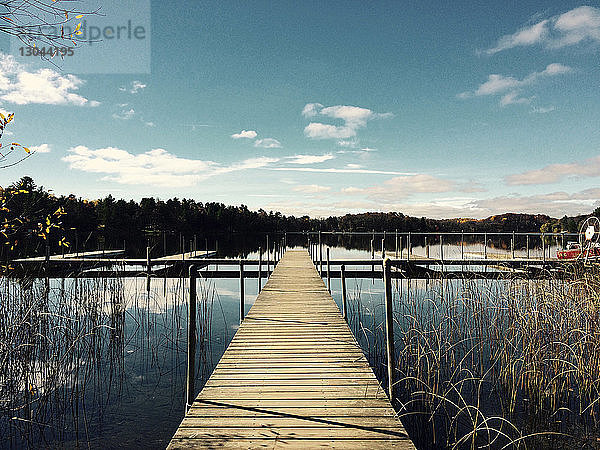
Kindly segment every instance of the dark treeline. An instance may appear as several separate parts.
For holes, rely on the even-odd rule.
[[[256,249],[266,234],[277,235],[283,232],[328,231],[370,232],[375,231],[449,232],[453,231],[476,232],[499,232],[576,231],[582,217],[557,219],[544,215],[518,214],[509,213],[482,219],[434,219],[411,217],[398,212],[349,214],[321,219],[285,216],[278,212],[260,210],[251,212],[246,205],[232,206],[214,202],[199,202],[192,199],[170,199],[165,201],[153,198],[144,198],[139,201],[116,199],[110,195],[100,200],[87,200],[74,196],[56,196],[42,187],[37,186],[31,178],[24,177],[3,192],[7,200],[5,216],[21,218],[23,222],[7,239],[2,260],[10,253],[12,257],[44,254],[47,241],[53,254],[63,251],[109,249],[127,247],[129,255],[141,256],[148,243],[164,251],[173,253],[181,250],[181,240],[185,239],[189,250],[192,238],[197,238],[197,249],[215,249],[218,241],[222,255],[242,254]],[[61,238],[68,246],[60,245]],[[47,231],[45,240],[43,230]]]

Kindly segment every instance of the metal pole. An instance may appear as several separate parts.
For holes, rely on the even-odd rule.
[[[259,247],[259,252],[258,271],[258,291],[260,294],[262,287],[262,249],[263,248]]]
[[[511,247],[512,259],[515,259],[515,233],[513,230],[512,234]]]
[[[320,230],[318,235],[319,255],[319,274],[322,278],[323,274],[323,260],[322,243],[322,239],[321,232]]]
[[[151,249],[148,245],[147,250],[146,261],[146,265],[147,291],[148,293],[150,290],[151,270],[151,259],[150,255],[151,253]]]
[[[329,293],[331,294],[331,290],[330,281],[331,281],[330,276],[330,249],[328,246],[326,250],[327,264],[327,288]]]
[[[385,289],[386,317],[386,340],[388,383],[388,395],[391,402],[393,402],[394,396],[394,380],[395,354],[393,328],[393,304],[391,278],[391,262],[389,258],[386,258],[383,262],[383,266]]]
[[[245,292],[244,285],[244,263],[243,259],[240,259],[240,324],[242,323],[244,318],[245,312],[244,296]]]
[[[196,332],[196,277],[197,275],[196,266],[193,265],[189,267],[189,291],[188,314],[187,354],[187,374],[186,403],[186,413],[192,405],[194,398],[195,364]]]
[[[341,278],[342,300],[342,316],[344,320],[348,323],[347,312],[347,298],[346,294],[345,273],[345,267],[343,264],[340,266]]]
[[[484,259],[487,259],[487,233],[484,233]]]

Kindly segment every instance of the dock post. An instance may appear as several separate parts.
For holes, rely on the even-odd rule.
[[[189,267],[189,292],[188,315],[187,353],[187,372],[186,403],[186,414],[192,404],[194,399],[195,363],[196,333],[196,281],[197,273],[195,264]]]
[[[385,258],[385,238],[383,238],[381,242],[381,247],[382,259]]]
[[[411,247],[412,247],[411,237],[411,233],[409,230],[407,238],[407,260],[410,260],[411,251],[412,251]]]
[[[542,259],[544,263],[546,260],[546,255],[545,242],[545,238],[544,233],[541,234],[542,246],[542,254],[543,252]]]
[[[464,232],[461,232],[461,260],[464,260]]]
[[[511,247],[512,259],[515,259],[515,233],[514,231],[512,232]]]
[[[396,228],[395,233],[395,257],[397,260],[398,256],[398,247],[399,249],[398,240],[398,231]]]
[[[330,247],[327,247],[326,251],[327,265],[327,288],[329,293],[331,294],[331,287],[330,268]]]
[[[529,245],[529,233],[526,237],[526,246],[527,258],[528,260],[530,256]]]
[[[262,249],[263,248],[259,247],[259,251],[258,268],[258,293],[262,292],[261,291],[262,277]]]
[[[270,273],[270,253],[269,240],[269,236],[267,233],[266,240],[266,245],[267,263],[267,277],[269,277]]]
[[[151,247],[147,246],[146,265],[146,276],[147,280],[146,289],[148,293],[150,290],[151,270]]]
[[[240,324],[242,323],[244,318],[245,312],[245,301],[244,294],[245,296],[244,283],[244,263],[243,259],[240,259]]]
[[[444,235],[440,234],[440,258],[443,262],[444,259],[443,248],[443,236]]]
[[[487,259],[487,233],[484,233],[484,259]]]
[[[372,238],[370,242],[371,255],[371,259],[374,259],[374,239]]]
[[[430,251],[427,236],[425,236],[424,239],[425,248],[426,252],[426,257],[429,258],[430,256]]]
[[[322,237],[321,232],[320,230],[318,236],[318,240],[319,250],[318,248],[319,254],[319,274],[322,279],[323,275],[323,263],[322,244]]]
[[[344,320],[348,323],[347,312],[347,296],[346,292],[345,275],[345,265],[342,264],[340,267],[341,277],[342,300],[342,316]]]
[[[393,304],[391,280],[391,260],[387,257],[383,262],[383,266],[385,289],[386,317],[386,339],[387,361],[388,383],[388,393],[390,401],[393,403],[394,395],[394,368],[395,364],[394,360],[395,356],[393,326]]]
[[[314,261],[312,252],[312,248],[311,244],[310,237],[307,237],[307,247],[311,260],[313,263],[314,265]]]

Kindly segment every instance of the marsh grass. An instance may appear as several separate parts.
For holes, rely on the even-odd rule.
[[[598,448],[600,409],[600,273],[593,267],[573,274],[573,281],[512,279],[506,280],[402,280],[395,285],[395,343],[397,359],[397,411],[418,448],[455,448],[464,449],[487,448]],[[382,294],[378,292],[366,295],[359,286],[350,300],[351,325],[379,378],[385,385],[386,371]]]
[[[183,396],[187,316],[187,279],[177,279],[163,285],[162,280],[153,281],[151,290],[147,292],[145,279],[117,278],[106,279],[56,279],[24,278],[20,280],[0,278],[0,448],[97,447],[124,445],[139,443],[139,432],[148,431],[144,438],[149,447],[163,447],[183,415]],[[214,366],[210,338],[215,289],[212,283],[199,279],[198,296],[198,378],[200,387]],[[159,421],[168,432],[160,432]]]

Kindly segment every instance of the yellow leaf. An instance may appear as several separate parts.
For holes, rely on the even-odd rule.
[[[20,144],[18,143],[13,142],[13,143],[10,144],[13,145],[20,146]]]
[[[74,30],[75,32],[79,30],[81,27],[81,23],[78,23],[78,24],[75,28]]]
[[[83,34],[82,33],[82,31],[78,31],[74,34],[79,35]]]
[[[30,153],[30,149],[26,147],[23,147],[23,148],[26,152],[27,153],[29,154]]]
[[[81,15],[78,15],[74,18],[79,19],[83,17],[83,14],[79,14]]]
[[[5,120],[5,116],[1,113],[0,114],[0,119],[1,117],[4,121]]]

